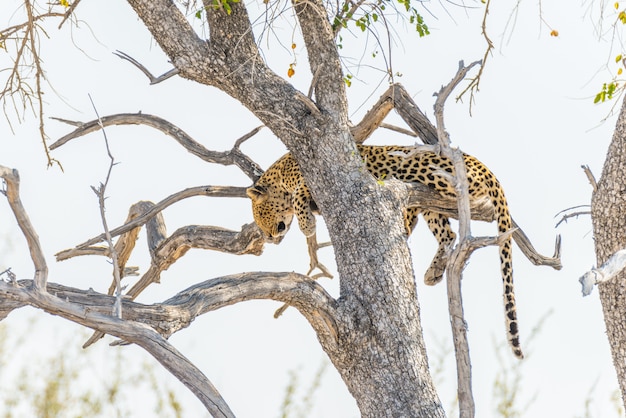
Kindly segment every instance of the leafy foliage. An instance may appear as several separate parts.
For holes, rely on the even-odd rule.
[[[344,2],[342,6],[337,12],[333,21],[333,28],[336,32],[341,28],[347,28],[350,21],[354,21],[355,25],[363,32],[367,31],[374,24],[384,20],[387,6],[395,4],[389,0],[379,0],[374,3],[364,3],[363,1],[356,3],[348,0]],[[415,26],[416,32],[422,37],[430,34],[428,27],[425,22],[424,18],[412,4],[410,0],[397,0],[398,5],[408,15],[409,23]]]
[[[612,99],[617,89],[618,85],[617,81],[613,81],[609,83],[604,83],[601,91],[596,95],[594,99],[594,103],[604,102]]]

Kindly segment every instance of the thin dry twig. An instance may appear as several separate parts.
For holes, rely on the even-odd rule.
[[[101,123],[101,120],[96,107],[90,95],[89,98],[96,116],[102,132],[106,150],[110,161],[105,180],[97,189],[95,186],[90,187],[98,197],[100,214],[106,240],[109,249],[109,253],[113,266],[113,273],[116,289],[116,299],[113,310],[118,319],[122,319],[122,292],[120,270],[118,260],[118,255],[112,239],[106,218],[105,201],[105,195],[107,186],[111,177],[112,171],[115,164],[115,159],[111,152],[106,132]]]
[[[75,10],[78,6],[80,4],[81,0],[74,0],[69,6],[66,11],[64,15],[62,20],[58,26],[58,29],[61,29],[64,23],[73,15]]]
[[[555,215],[555,217],[559,216],[560,214],[564,214],[555,226],[556,229],[561,223],[565,222],[569,219],[574,217],[578,218],[579,216],[586,215],[590,215],[592,210],[577,211],[579,210],[573,212],[567,213],[566,212],[576,209],[583,208],[590,208],[589,204],[584,205],[579,205],[562,210]]]
[[[589,166],[587,165],[580,165],[583,170],[587,178],[593,189],[593,193],[597,192],[597,182]]]
[[[20,114],[30,106],[39,119],[39,133],[49,166],[56,165],[63,169],[59,161],[51,157],[46,141],[47,137],[45,133],[43,91],[42,83],[45,79],[45,73],[42,65],[43,61],[39,53],[39,37],[46,32],[39,23],[48,18],[64,16],[64,13],[53,12],[53,9],[59,6],[51,4],[46,12],[40,14],[31,0],[23,0],[25,16],[24,22],[0,30],[0,47],[7,49],[7,41],[11,40],[15,41],[15,49],[12,55],[13,65],[9,70],[4,86],[0,91],[0,99],[3,103],[5,116],[9,122],[7,111],[7,103],[11,103],[19,121],[24,117]],[[34,81],[34,86],[30,84]]]
[[[121,51],[116,50],[113,54],[131,63],[141,71],[148,77],[150,81],[150,85],[156,84],[166,80],[179,73],[179,71],[176,67],[170,70],[158,77],[153,76],[151,72],[144,66],[136,60],[127,54]]]
[[[472,240],[470,223],[471,217],[467,175],[463,155],[459,149],[451,150],[449,137],[445,129],[443,113],[445,101],[471,68],[481,63],[477,61],[465,67],[461,60],[456,76],[446,85],[442,87],[438,93],[434,107],[437,124],[437,133],[442,155],[451,160],[454,166],[455,172],[454,181],[458,207],[459,231],[459,242],[453,249],[447,264],[447,284],[450,318],[453,334],[457,371],[459,410],[460,418],[473,418],[475,413],[475,405],[472,392],[471,379],[471,362],[466,332],[467,325],[464,319],[461,288],[462,273],[468,259],[474,249],[479,248],[477,241]]]
[[[489,37],[487,33],[486,25],[487,21],[487,17],[489,13],[490,0],[487,0],[485,6],[481,28],[481,32],[486,42],[487,46],[485,52],[481,61],[481,65],[477,75],[472,79],[468,85],[457,97],[457,101],[461,99],[464,94],[469,90],[470,92],[470,113],[474,97],[475,92],[477,92],[479,88],[479,84],[486,64],[489,57],[494,47],[493,43]]]

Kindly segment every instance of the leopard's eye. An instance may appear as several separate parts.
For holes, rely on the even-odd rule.
[[[277,230],[279,233],[284,231],[286,227],[285,223],[281,221],[281,223],[280,221],[277,227]]]

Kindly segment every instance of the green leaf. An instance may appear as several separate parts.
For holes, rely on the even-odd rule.
[[[599,103],[602,99],[602,92],[601,92],[597,94],[594,99],[594,104],[595,104]]]

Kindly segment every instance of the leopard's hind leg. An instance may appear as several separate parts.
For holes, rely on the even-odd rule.
[[[429,211],[424,211],[422,214],[429,228],[437,240],[439,245],[436,253],[429,267],[424,276],[424,282],[428,285],[434,285],[441,281],[448,261],[447,250],[456,238],[456,234],[452,231],[448,218],[443,215]]]

